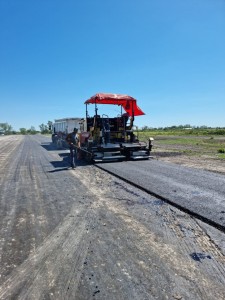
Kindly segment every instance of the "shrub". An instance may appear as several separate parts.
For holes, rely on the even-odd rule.
[[[218,148],[218,153],[225,153],[225,149],[224,148],[220,148],[219,150]]]

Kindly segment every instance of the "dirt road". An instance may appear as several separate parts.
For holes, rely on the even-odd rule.
[[[65,151],[57,151],[50,145],[50,139],[42,136],[5,136],[0,138],[0,293],[0,299],[170,299],[225,299],[225,277],[224,234],[210,227],[156,198],[93,166],[80,165],[74,170],[67,170],[68,163]]]

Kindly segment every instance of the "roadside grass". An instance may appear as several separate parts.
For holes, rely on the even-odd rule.
[[[153,147],[153,152],[160,152],[164,151],[165,153],[172,152],[183,154],[189,156],[205,156],[216,159],[225,159],[225,135],[208,135],[210,136],[205,135],[201,136],[197,135],[183,135],[173,134],[167,132],[167,135],[160,132],[150,131],[139,132],[139,140],[147,142],[150,136],[154,138]]]
[[[158,139],[158,141],[156,136],[155,138],[158,142],[160,145],[160,143],[163,144],[171,145],[182,144],[187,145],[185,144],[190,145],[198,145],[203,142],[195,139],[191,139],[183,137],[184,138],[168,137],[167,139],[163,138],[165,139]]]
[[[152,129],[141,131],[144,133],[151,134],[152,136],[156,135],[179,136],[209,136],[207,137],[213,136],[211,137],[218,136],[224,136],[225,138],[225,129],[223,128],[209,128],[205,129],[195,128],[189,130],[183,129],[179,129],[173,130],[165,128],[163,129]]]

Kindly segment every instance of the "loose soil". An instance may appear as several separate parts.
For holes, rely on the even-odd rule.
[[[217,153],[219,149],[225,149],[225,137],[195,137],[190,136],[186,137],[170,136],[159,136],[155,138],[154,145],[151,154],[155,159],[173,163],[195,168],[202,169],[223,174],[225,174],[225,155]]]

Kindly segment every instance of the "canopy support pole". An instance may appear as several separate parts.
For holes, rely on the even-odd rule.
[[[95,103],[95,114],[97,118],[97,114],[98,110],[96,102]]]
[[[87,105],[86,103],[86,120],[88,118],[88,114]]]

